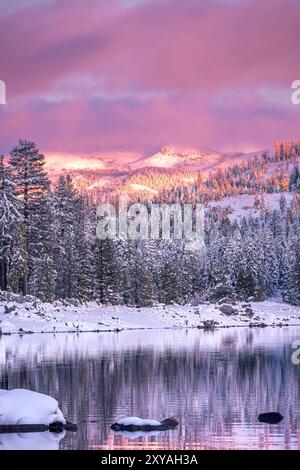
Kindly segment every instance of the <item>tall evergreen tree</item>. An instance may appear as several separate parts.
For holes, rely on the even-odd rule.
[[[10,169],[4,166],[4,161],[3,156],[0,156],[0,285],[1,289],[12,289],[18,292],[19,283],[19,279],[24,276],[27,263],[24,242],[24,234],[22,230],[22,219],[20,203],[15,194],[15,186],[12,179]]]
[[[51,287],[47,286],[46,291],[44,291],[45,285],[53,279],[54,275],[52,252],[54,247],[49,245],[52,238],[51,213],[48,201],[50,183],[47,175],[44,169],[45,159],[34,143],[24,140],[20,140],[18,145],[11,150],[9,163],[11,167],[16,187],[16,194],[22,202],[22,213],[24,224],[24,232],[26,245],[26,249],[28,256],[28,265],[24,271],[23,284],[23,293],[27,294],[30,286],[31,292],[46,298],[52,298]],[[39,280],[42,272],[46,275],[46,280]]]

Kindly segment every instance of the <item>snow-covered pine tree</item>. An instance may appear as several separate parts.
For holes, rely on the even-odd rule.
[[[290,303],[294,305],[300,305],[300,241],[299,237],[295,234],[291,234],[288,240],[287,246],[284,258],[283,276],[282,287],[282,296],[284,301]]]
[[[264,255],[263,264],[264,262],[265,283],[266,295],[269,296],[275,293],[278,287],[279,279],[279,263],[274,242],[274,238],[270,229],[266,228],[261,231],[258,239],[262,240],[262,244]]]
[[[180,298],[180,291],[179,284],[178,273],[176,265],[173,260],[166,256],[162,266],[160,283],[159,300],[164,303],[167,304],[179,303],[181,299]]]
[[[262,262],[263,260],[263,252],[260,238],[255,238],[253,233],[249,232],[247,236],[243,238],[241,249],[241,262],[238,268],[238,271],[236,285],[236,292],[239,298],[245,299],[251,296],[254,296],[256,300],[264,300],[266,295],[265,278],[264,267]]]
[[[48,201],[50,182],[44,169],[45,161],[44,155],[40,154],[38,149],[35,143],[24,140],[20,140],[18,145],[12,149],[9,160],[16,187],[16,194],[22,202],[22,214],[23,218],[27,253],[28,255],[28,270],[25,271],[23,281],[23,293],[27,294],[29,290],[36,295],[48,299],[52,297],[51,287],[54,277],[53,254],[53,246],[51,246],[52,235],[51,216],[51,212]],[[46,291],[43,290],[47,284]]]
[[[117,304],[119,301],[119,277],[116,242],[114,240],[108,239],[103,240],[96,238],[93,252],[94,270],[95,274],[94,289],[94,297],[104,304]]]
[[[27,264],[25,248],[24,232],[22,226],[22,219],[20,203],[15,193],[15,186],[12,179],[10,169],[5,166],[3,156],[0,156],[0,289],[11,289],[18,293],[19,281],[24,275]]]
[[[146,258],[143,257],[143,250],[140,249],[139,242],[132,240],[127,240],[122,242],[122,248],[119,253],[119,258],[121,267],[120,280],[120,292],[124,302],[126,305],[145,306],[151,306],[156,296],[156,287],[151,269]]]
[[[55,230],[55,236],[56,244],[54,252],[54,258],[56,273],[55,295],[59,298],[74,298],[87,300],[92,297],[92,287],[93,277],[92,268],[90,262],[92,257],[91,252],[91,243],[87,240],[88,232],[87,213],[83,199],[78,194],[73,184],[71,177],[68,175],[67,177],[61,176],[54,191],[54,197],[53,204],[54,208]]]

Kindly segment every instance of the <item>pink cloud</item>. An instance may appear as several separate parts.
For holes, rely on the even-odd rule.
[[[142,152],[145,148],[166,143],[180,145],[207,146],[216,148],[271,145],[278,138],[297,138],[300,111],[287,100],[286,104],[268,100],[259,93],[259,89],[288,89],[292,81],[299,78],[298,46],[300,42],[300,4],[295,0],[254,0],[230,2],[218,2],[210,0],[151,0],[126,8],[117,0],[62,0],[38,3],[0,18],[0,29],[5,41],[0,42],[1,78],[7,82],[8,101],[7,110],[0,109],[1,136],[4,146],[12,145],[18,137],[34,138],[44,149],[87,152],[97,149],[138,149]]]

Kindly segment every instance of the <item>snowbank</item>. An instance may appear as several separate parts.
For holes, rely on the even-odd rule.
[[[106,306],[100,305],[95,302],[90,302],[84,305],[72,305],[60,302],[51,303],[45,303],[27,296],[20,303],[17,299],[0,301],[0,333],[5,334],[76,332],[97,332],[131,330],[137,329],[180,328],[203,328],[207,329],[237,326],[269,326],[300,325],[300,308],[288,305],[275,298],[262,302],[238,303],[233,306],[234,314],[227,314],[221,311],[221,305],[207,303],[196,306],[188,306],[174,305],[166,306],[159,304],[154,307],[140,308],[131,308],[123,306]]]
[[[52,423],[59,422],[66,425],[65,419],[60,409],[56,400],[50,396],[24,389],[14,389],[12,390],[0,390],[0,425],[42,424],[48,425]]]

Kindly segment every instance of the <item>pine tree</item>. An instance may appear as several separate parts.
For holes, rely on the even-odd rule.
[[[120,263],[121,267],[120,282],[120,290],[123,300],[126,305],[143,306],[151,306],[156,296],[156,288],[151,268],[147,262],[147,258],[143,257],[143,252],[139,247],[138,241],[127,240],[122,243],[122,248],[120,251]]]
[[[18,146],[14,147],[10,154],[10,158],[9,163],[11,167],[16,187],[16,194],[22,202],[22,213],[24,225],[24,232],[28,261],[28,265],[24,271],[23,284],[23,293],[27,295],[29,287],[31,292],[44,298],[52,298],[51,285],[51,280],[54,276],[53,259],[52,255],[53,247],[49,245],[52,239],[51,213],[48,201],[50,183],[47,175],[44,169],[45,159],[34,143],[24,140],[20,140]],[[44,288],[48,281],[50,283],[44,292]],[[39,280],[42,275],[41,283]]]
[[[100,300],[101,303],[108,304],[117,304],[119,300],[118,290],[119,284],[119,279],[117,256],[115,241],[108,239],[104,240],[96,239],[93,252],[94,254],[95,278],[95,288],[94,286],[95,297]]]
[[[283,277],[282,288],[282,296],[285,301],[294,305],[300,305],[300,241],[297,235],[291,235],[288,241],[287,248],[284,259]]]
[[[74,186],[70,176],[65,177],[61,175],[54,193],[53,208],[54,206],[55,234],[56,246],[54,252],[54,262],[57,273],[55,287],[55,295],[59,298],[75,298],[84,300],[88,300],[92,298],[93,283],[93,272],[91,264],[92,257],[91,250],[91,241],[88,240],[89,233],[87,211],[83,200],[78,194]]]
[[[0,285],[1,289],[11,289],[18,293],[19,279],[25,274],[26,264],[26,256],[24,242],[24,234],[22,230],[22,219],[20,203],[15,194],[15,186],[12,180],[10,169],[4,166],[3,155],[0,158]]]
[[[240,298],[244,299],[251,296],[254,296],[256,300],[264,300],[266,294],[265,279],[265,274],[261,260],[263,260],[263,253],[260,239],[254,239],[253,232],[243,239],[241,254],[241,263],[238,268],[236,286],[236,290]]]
[[[160,285],[160,291],[159,293],[160,301],[166,304],[171,304],[180,302],[180,294],[178,282],[178,274],[175,265],[169,259],[165,259],[162,267]]]
[[[277,289],[279,281],[279,264],[276,252],[274,241],[274,237],[269,229],[265,229],[261,232],[260,239],[262,240],[264,256],[264,267],[265,277],[266,295],[269,296],[275,293]]]

